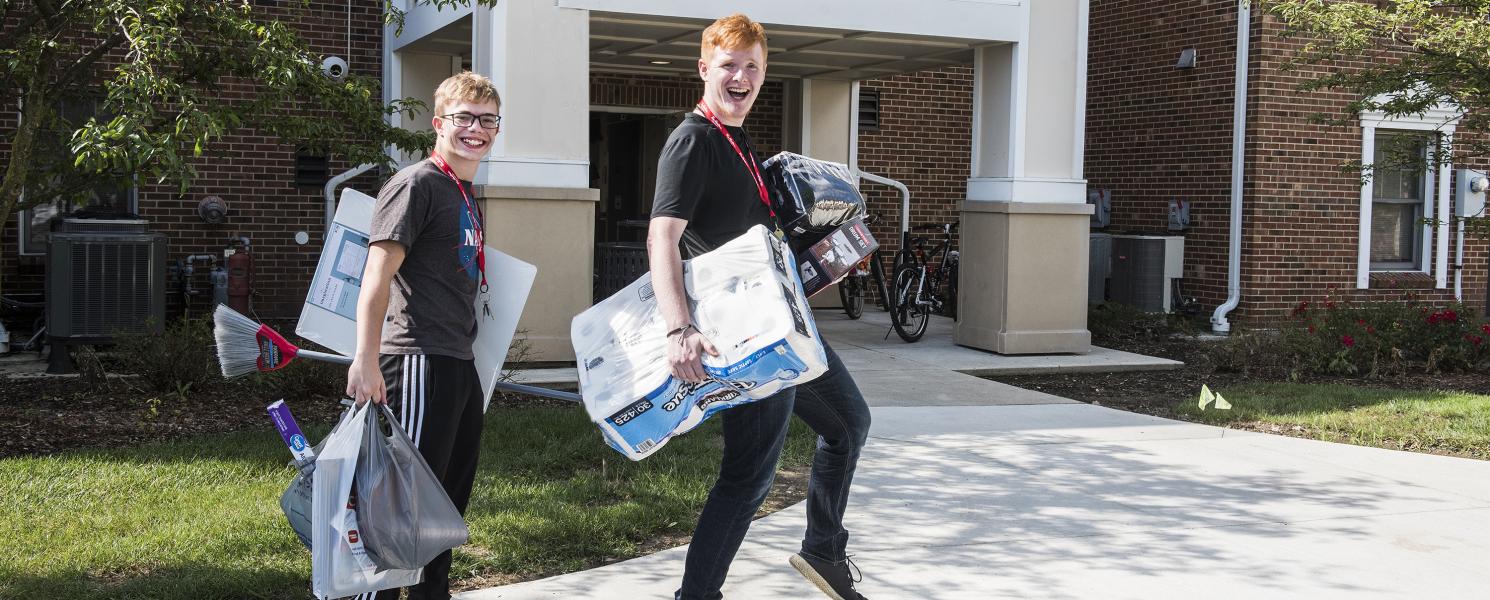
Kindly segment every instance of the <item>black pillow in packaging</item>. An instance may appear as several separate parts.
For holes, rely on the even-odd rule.
[[[779,221],[793,250],[799,252],[817,242],[843,224],[865,213],[865,200],[856,187],[856,179],[845,164],[819,160],[789,152],[782,152],[765,161],[762,174]]]

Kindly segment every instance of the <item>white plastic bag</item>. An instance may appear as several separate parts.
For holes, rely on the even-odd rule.
[[[323,443],[322,449],[316,460],[316,467],[312,485],[312,589],[318,598],[336,598],[385,589],[415,585],[422,580],[422,569],[379,571],[367,554],[356,521],[355,500],[352,493],[354,475],[367,421],[367,411],[374,410],[370,403],[344,412],[339,423]]]

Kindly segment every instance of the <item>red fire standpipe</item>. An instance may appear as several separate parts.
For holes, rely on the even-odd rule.
[[[241,238],[230,245],[239,246],[233,254],[227,258],[228,284],[228,306],[233,309],[243,314],[251,314],[250,303],[252,288],[253,260],[247,238]]]

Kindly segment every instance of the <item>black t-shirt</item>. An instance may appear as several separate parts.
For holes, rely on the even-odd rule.
[[[671,134],[659,158],[652,217],[674,217],[688,221],[680,246],[685,259],[719,247],[758,224],[774,227],[769,207],[762,202],[753,176],[727,139],[706,118],[690,112]],[[726,127],[748,160],[756,159],[750,139],[742,127]]]

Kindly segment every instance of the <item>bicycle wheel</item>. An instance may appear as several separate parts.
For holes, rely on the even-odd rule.
[[[864,303],[864,291],[863,276],[851,274],[839,282],[838,290],[844,311],[849,318],[856,320],[862,316]]]
[[[886,284],[879,252],[877,251],[871,256],[870,267],[870,275],[876,286],[876,290],[878,294],[878,301],[881,308],[887,312],[893,313],[892,297]]]
[[[894,280],[895,298],[895,309],[892,313],[892,324],[898,335],[906,342],[916,342],[923,336],[928,326],[930,313],[926,306],[919,301],[918,288],[924,275],[924,269],[907,266],[897,272]]]

